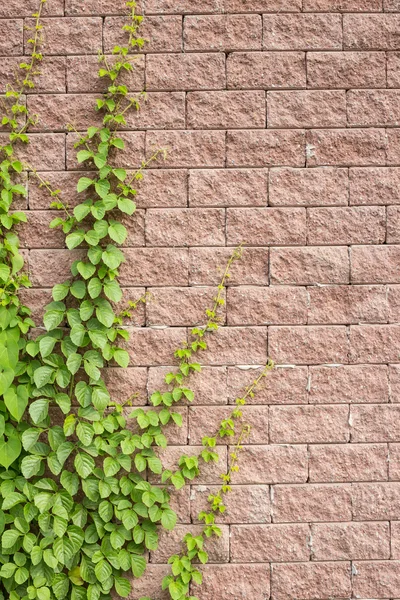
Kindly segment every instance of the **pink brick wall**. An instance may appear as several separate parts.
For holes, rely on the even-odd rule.
[[[136,215],[131,219],[122,282],[133,298],[149,289],[156,300],[139,310],[132,321],[131,366],[122,374],[111,368],[106,377],[119,398],[138,391],[137,404],[145,404],[148,390],[158,386],[175,348],[187,335],[187,328],[200,322],[231,247],[244,240],[248,245],[243,261],[235,266],[227,297],[225,328],[212,338],[203,359],[207,366],[194,382],[197,396],[193,407],[182,407],[184,426],[178,433],[172,430],[164,464],[171,465],[189,442],[196,452],[203,434],[211,432],[242,386],[252,379],[269,354],[279,365],[266,386],[245,411],[254,426],[223,522],[224,538],[210,545],[211,563],[205,570],[201,600],[325,600],[329,598],[400,599],[400,156],[400,1],[396,0],[145,0],[146,20],[143,29],[150,42],[126,80],[131,90],[148,89],[148,98],[139,115],[132,114],[124,137],[127,147],[121,164],[133,168],[157,146],[169,146],[168,162],[150,170],[141,186]],[[109,52],[120,37],[124,0],[47,0],[45,59],[39,84],[27,100],[29,108],[41,117],[26,155],[73,202],[78,175],[73,146],[75,135],[66,133],[65,121],[73,121],[80,130],[97,120],[91,109],[100,87],[95,75],[97,49]],[[63,236],[46,228],[53,215],[48,199],[32,178],[29,182],[29,225],[20,230],[34,287],[26,295],[37,316],[49,297],[49,287],[67,276],[71,253],[64,248]],[[194,523],[210,489],[217,485],[219,468],[209,467],[191,487],[175,495],[181,524],[152,556],[148,572],[131,597],[146,595],[163,598],[159,585],[168,555],[178,548],[181,535]],[[25,50],[24,29],[37,0],[5,0],[0,3],[0,87],[3,92]],[[221,467],[228,459],[227,447],[220,445]]]

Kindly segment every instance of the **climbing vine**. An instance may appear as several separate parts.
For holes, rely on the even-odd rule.
[[[206,336],[218,329],[223,296],[232,263],[241,257],[242,248],[235,249],[228,261],[211,308],[206,311],[206,324],[190,330],[190,339],[174,352],[179,366],[165,377],[167,392],[155,391],[150,397],[151,407],[131,409],[129,400],[123,403],[113,402],[101,372],[110,363],[126,369],[130,359],[127,345],[129,334],[123,320],[137,304],[131,300],[125,310],[117,312],[116,305],[123,300],[118,271],[125,259],[122,248],[128,233],[121,221],[122,215],[134,216],[136,184],[149,164],[166,153],[158,149],[134,174],[115,166],[115,156],[124,150],[124,142],[117,132],[126,125],[126,112],[140,109],[140,95],[132,96],[118,75],[133,68],[128,53],[144,44],[137,30],[143,18],[135,14],[135,2],[128,2],[129,20],[123,29],[129,33],[127,45],[114,47],[112,60],[101,54],[99,76],[108,81],[106,91],[94,107],[102,116],[102,126],[91,127],[76,139],[77,161],[93,173],[78,180],[77,193],[85,196],[72,210],[63,199],[62,191],[51,187],[32,165],[24,164],[17,158],[19,145],[29,143],[28,129],[36,120],[28,113],[23,100],[24,91],[34,86],[34,76],[41,58],[41,12],[46,0],[41,0],[35,22],[30,63],[22,63],[23,83],[18,89],[8,89],[3,124],[9,129],[7,145],[1,147],[0,258],[0,427],[0,536],[0,598],[14,600],[110,600],[113,593],[128,598],[132,585],[127,573],[139,578],[146,569],[146,553],[157,548],[159,526],[173,530],[177,518],[170,506],[170,487],[180,488],[200,474],[201,464],[219,459],[215,449],[217,438],[236,435],[235,421],[242,422],[228,472],[222,474],[222,488],[209,498],[211,510],[198,516],[205,523],[201,536],[185,536],[186,553],[171,557],[172,573],[162,582],[173,600],[190,598],[190,582],[201,583],[201,573],[192,561],[208,562],[204,539],[221,533],[215,522],[215,514],[224,510],[223,495],[229,492],[232,473],[238,469],[237,460],[250,426],[244,422],[241,408],[271,367],[271,362],[237,402],[231,416],[220,423],[217,435],[205,436],[200,456],[182,456],[175,471],[164,470],[158,452],[167,445],[164,429],[170,421],[181,427],[182,415],[173,408],[179,400],[193,401],[194,395],[188,379],[202,369],[196,358],[207,346]],[[52,288],[52,302],[44,309],[44,333],[36,330],[28,309],[19,302],[18,290],[31,284],[24,270],[15,228],[27,216],[10,208],[16,196],[27,196],[26,186],[14,180],[29,169],[53,198],[51,206],[61,212],[50,225],[62,229],[68,249],[79,249],[82,256],[72,263],[70,279]],[[162,485],[153,485],[146,479],[149,471],[160,476]]]

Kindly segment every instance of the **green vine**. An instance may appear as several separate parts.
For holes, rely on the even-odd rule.
[[[96,172],[93,178],[80,177],[76,193],[90,196],[71,210],[58,189],[53,189],[32,165],[24,165],[16,158],[18,145],[29,143],[28,127],[35,122],[23,105],[23,91],[34,86],[33,78],[40,60],[41,12],[46,0],[41,0],[35,23],[30,62],[20,64],[25,76],[21,89],[6,92],[13,102],[1,122],[10,129],[8,145],[1,147],[0,258],[0,396],[0,536],[0,599],[21,600],[110,600],[113,593],[127,598],[132,590],[127,571],[140,578],[146,567],[145,552],[157,549],[159,525],[173,530],[177,518],[170,506],[170,484],[179,489],[199,474],[202,462],[217,461],[215,449],[217,437],[204,437],[201,456],[182,456],[175,471],[164,470],[156,449],[168,445],[163,429],[171,421],[181,427],[183,417],[172,407],[181,400],[193,401],[194,393],[187,385],[189,377],[202,369],[195,356],[207,348],[206,335],[217,330],[224,291],[232,263],[241,258],[242,248],[236,248],[228,261],[211,308],[206,311],[206,326],[192,328],[190,341],[174,351],[180,366],[165,377],[167,392],[155,391],[149,399],[155,410],[138,408],[127,414],[129,399],[123,405],[113,401],[102,377],[102,369],[110,363],[126,369],[130,356],[124,346],[130,337],[123,321],[147,295],[128,303],[127,308],[116,314],[115,306],[123,297],[118,279],[120,266],[125,261],[122,247],[128,232],[119,219],[121,214],[134,215],[135,184],[150,163],[166,153],[160,148],[130,176],[125,169],[112,166],[112,157],[125,148],[117,130],[126,125],[125,114],[130,110],[139,110],[140,95],[132,97],[118,79],[121,72],[133,69],[128,53],[146,42],[137,34],[142,17],[135,15],[135,2],[126,2],[130,10],[129,23],[122,28],[130,33],[127,45],[114,47],[112,60],[101,54],[99,76],[109,81],[106,91],[95,107],[103,116],[102,127],[90,127],[76,142],[78,162]],[[53,301],[46,307],[43,320],[45,332],[35,336],[29,309],[19,302],[18,289],[29,286],[14,226],[27,219],[23,213],[10,211],[15,196],[28,194],[25,186],[14,181],[24,168],[30,170],[53,199],[51,207],[63,212],[50,225],[62,228],[68,249],[80,248],[85,255],[71,264],[71,279],[52,288]],[[173,600],[188,598],[190,582],[200,583],[201,576],[192,561],[207,562],[204,539],[221,532],[215,524],[215,513],[224,511],[223,496],[228,492],[231,475],[238,468],[237,459],[250,427],[244,423],[220,490],[210,498],[211,510],[200,515],[205,524],[201,537],[185,536],[187,554],[171,557],[172,573],[164,582]],[[273,365],[269,363],[258,379],[247,389],[230,416],[220,423],[218,436],[235,436],[235,420],[242,420],[241,406]],[[161,475],[162,488],[147,481],[148,471]],[[26,122],[19,124],[21,114]]]

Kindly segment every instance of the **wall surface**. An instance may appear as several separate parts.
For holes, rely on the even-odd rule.
[[[211,564],[206,568],[201,600],[322,600],[330,598],[400,599],[400,129],[400,0],[145,0],[144,34],[150,41],[127,80],[130,90],[149,91],[139,115],[130,115],[123,164],[132,169],[157,146],[169,147],[168,159],[148,171],[137,198],[138,211],[129,221],[129,241],[121,279],[131,299],[151,290],[154,300],[137,312],[131,324],[131,366],[122,373],[111,369],[106,376],[117,399],[136,393],[135,404],[146,404],[147,390],[155,390],[190,326],[203,322],[203,310],[210,302],[230,249],[242,240],[248,245],[243,260],[234,267],[227,295],[225,328],[209,339],[204,372],[193,381],[197,394],[193,407],[181,406],[185,424],[180,432],[172,431],[164,465],[171,465],[189,442],[196,453],[203,435],[210,433],[269,355],[280,365],[244,412],[254,427],[222,523],[224,538],[210,545]],[[75,135],[65,131],[68,120],[80,131],[97,120],[91,107],[101,86],[95,76],[98,48],[107,53],[121,40],[124,0],[47,0],[45,58],[38,87],[27,99],[28,107],[41,118],[27,152],[29,160],[74,203],[78,173],[73,146]],[[49,210],[49,199],[31,178],[29,184],[29,224],[20,231],[34,288],[26,296],[38,318],[55,282],[66,280],[71,256],[60,232],[47,229],[54,212]],[[152,556],[147,575],[136,585],[132,600],[144,595],[163,599],[159,587],[168,555],[179,548],[179,539],[194,523],[229,456],[226,445],[219,446],[220,466],[207,468],[197,482],[174,496],[181,523]],[[23,54],[36,0],[1,0],[0,5],[0,85],[3,92]]]

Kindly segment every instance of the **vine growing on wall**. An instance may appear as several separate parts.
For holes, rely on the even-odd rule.
[[[126,125],[126,112],[139,109],[139,95],[132,96],[126,86],[119,82],[120,74],[133,68],[128,54],[145,44],[137,30],[143,18],[135,14],[135,2],[126,2],[131,14],[124,30],[129,33],[127,45],[114,47],[112,60],[101,54],[99,76],[108,81],[106,91],[94,107],[102,116],[102,126],[89,127],[83,136],[77,133],[77,161],[92,172],[78,180],[77,195],[85,198],[72,209],[64,202],[62,191],[53,188],[33,167],[18,160],[18,146],[29,143],[28,129],[36,120],[28,113],[23,100],[24,90],[34,87],[34,76],[41,58],[41,12],[46,0],[41,0],[33,31],[31,61],[20,65],[24,75],[22,86],[6,91],[6,111],[1,123],[9,129],[7,145],[1,147],[0,256],[0,419],[0,536],[0,598],[14,600],[110,600],[112,592],[127,598],[133,587],[128,572],[139,578],[146,568],[146,553],[157,548],[159,526],[173,530],[177,518],[170,506],[170,485],[179,489],[198,475],[202,464],[217,460],[215,435],[203,437],[203,450],[199,456],[182,456],[175,471],[164,470],[158,452],[167,445],[164,429],[169,422],[182,426],[182,415],[173,408],[179,400],[193,401],[194,393],[188,386],[189,378],[202,369],[196,358],[207,346],[206,336],[219,328],[219,310],[232,263],[241,258],[241,247],[233,250],[211,308],[206,311],[206,325],[191,329],[189,341],[175,351],[178,368],[165,376],[167,391],[155,391],[150,398],[151,407],[131,409],[128,402],[114,403],[101,374],[109,363],[125,368],[129,365],[128,331],[124,324],[124,314],[115,309],[123,295],[118,279],[127,231],[121,220],[123,215],[134,216],[136,184],[149,164],[166,153],[160,148],[133,173],[115,166],[115,156],[124,151],[124,142],[117,132]],[[71,264],[71,279],[52,287],[52,302],[44,309],[44,333],[34,329],[29,309],[20,303],[18,293],[21,286],[29,286],[14,227],[27,218],[23,213],[11,211],[15,196],[27,196],[26,185],[15,180],[28,168],[52,197],[52,208],[61,211],[50,226],[62,228],[68,249],[80,249],[81,256]],[[199,515],[205,526],[200,536],[185,536],[186,553],[171,558],[172,573],[162,582],[173,600],[190,598],[190,583],[201,583],[201,574],[194,561],[208,562],[203,539],[221,533],[215,522],[215,514],[224,510],[223,496],[229,491],[231,475],[238,468],[237,460],[250,426],[243,422],[227,473],[223,473],[221,490],[210,497],[210,511]],[[217,436],[235,436],[235,421],[242,421],[242,406],[272,366],[269,362],[262,374],[237,402],[231,416],[220,423]],[[152,485],[147,479],[148,471],[160,476],[162,485]]]

